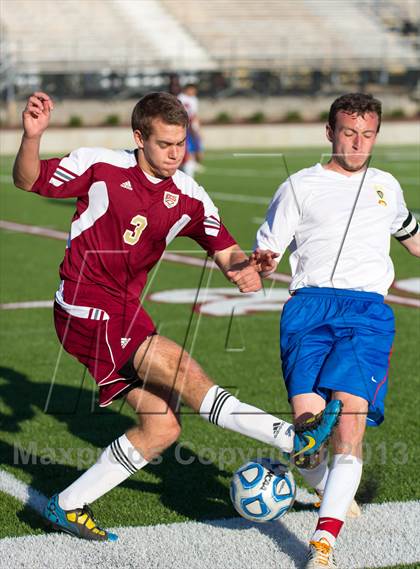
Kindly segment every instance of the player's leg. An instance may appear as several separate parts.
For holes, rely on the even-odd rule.
[[[184,161],[180,168],[185,174],[193,178],[194,178],[195,174],[197,170],[197,163],[194,158],[190,154],[188,158],[185,162]]]
[[[174,396],[175,394],[158,387],[153,390],[142,388],[136,388],[131,390],[126,397],[126,401],[132,409],[136,412],[138,419],[138,424],[134,426],[125,433],[130,442],[145,458],[149,462],[154,458],[160,455],[163,451],[174,443],[179,438],[181,431],[181,425],[179,417],[175,410],[177,405],[177,400]]]
[[[335,319],[330,321],[336,332],[337,341],[323,368],[319,381],[320,389],[333,391],[333,397],[337,397],[344,401],[344,411],[332,444],[333,454],[330,470],[321,505],[319,522],[314,537],[315,542],[322,536],[332,546],[342,527],[347,511],[353,500],[361,479],[362,469],[362,443],[366,424],[379,425],[384,419],[384,401],[387,389],[387,382],[390,352],[394,335],[394,320],[392,310],[383,303],[383,298],[379,295],[346,290],[337,303],[339,308]]]
[[[253,406],[243,403],[227,391],[214,384],[201,367],[189,354],[174,342],[161,336],[153,336],[141,345],[135,354],[133,365],[140,379],[147,385],[163,385],[168,389],[172,389],[183,398],[184,402],[205,419],[215,424],[279,448],[285,452],[297,451],[301,453],[307,452],[311,453],[328,438],[338,417],[341,407],[338,402],[332,402],[327,414],[318,417],[318,421],[302,429],[302,433],[295,437],[293,425],[269,414]],[[309,431],[314,444],[308,445],[306,436]]]
[[[178,438],[181,430],[179,421],[174,411],[175,402],[170,400],[168,394],[163,390],[155,389],[153,393],[147,389],[136,387],[127,394],[126,401],[136,412],[138,419],[138,424],[110,444],[103,452],[98,461],[75,482],[64,491],[59,494],[59,501],[64,509],[72,509],[81,506],[86,503],[90,504],[127,478],[136,471],[142,468],[155,457],[159,455]]]
[[[283,376],[289,399],[294,413],[295,429],[296,434],[300,435],[303,424],[318,423],[320,414],[324,419],[329,418],[329,422],[319,423],[318,436],[322,441],[322,431],[332,428],[338,418],[329,413],[331,402],[326,406],[324,394],[319,394],[316,387],[320,371],[333,346],[333,340],[329,327],[325,326],[325,312],[328,311],[318,297],[312,298],[298,291],[285,305],[282,312],[280,327],[280,347]],[[313,444],[312,452],[305,451],[294,454],[294,461],[296,465],[306,463],[309,457],[316,458],[322,446],[303,433],[304,449]],[[325,437],[324,442],[329,438]]]
[[[325,407],[325,399],[316,393],[310,392],[312,393],[305,393],[299,394],[291,398],[291,404],[295,423],[298,423],[317,413],[321,412]]]
[[[87,539],[115,540],[116,536],[96,527],[91,510],[84,505],[90,504],[120,484],[130,476],[145,466],[169,446],[176,441],[180,433],[180,423],[174,411],[175,403],[166,390],[154,388],[154,392],[136,387],[131,390],[126,397],[127,403],[137,412],[138,424],[110,444],[103,452],[95,464],[93,465],[65,490],[50,499],[45,512],[46,517],[55,529],[59,529]]]
[[[203,145],[201,137],[198,131],[194,133],[192,149],[196,165],[196,172],[201,173],[205,171],[205,167],[203,165],[204,156]]]
[[[360,325],[360,320],[373,307],[357,305],[354,317],[352,309],[347,311],[345,324],[350,334],[341,338],[336,344],[325,365],[319,383],[322,389],[331,388],[333,397],[338,397],[344,402],[343,413],[332,445],[333,453],[329,473],[322,500],[317,527],[312,537],[307,568],[320,567],[326,558],[333,567],[333,550],[337,538],[343,526],[348,509],[355,504],[354,498],[362,476],[362,444],[367,417],[372,424],[379,424],[383,419],[383,404],[386,391],[386,383],[390,344],[393,335],[382,328],[382,323],[376,324],[375,320],[365,327]],[[375,301],[375,317],[377,318],[380,308]],[[378,335],[374,334],[372,328],[378,325]],[[357,317],[357,326],[350,326]],[[371,381],[376,378],[384,378],[379,381]]]
[[[183,163],[180,168],[184,173],[193,178],[196,172],[197,163],[195,159],[195,154],[193,149],[193,145],[191,132],[190,130],[187,131],[186,150]]]
[[[310,456],[295,460],[295,465],[307,484],[314,488],[320,499],[315,506],[320,507],[330,470],[329,463],[328,449],[326,445],[319,452]],[[296,424],[321,410],[325,407],[325,399],[314,393],[309,394],[301,394],[292,398],[291,403]],[[347,512],[347,517],[357,517],[361,515],[360,509],[354,499]],[[334,433],[340,428],[341,421]],[[336,398],[341,399],[340,394]],[[337,435],[334,435],[335,440]]]
[[[315,489],[318,494],[323,494],[328,476],[329,471],[328,466],[328,453],[325,445],[320,451],[313,455],[305,457],[303,456],[295,458],[295,465],[302,476],[308,485]],[[304,393],[292,397],[290,402],[292,407],[295,424],[298,424],[303,421],[322,411],[325,407],[326,403],[324,398],[315,393]]]
[[[339,398],[343,403],[343,411],[337,428],[331,440],[332,456],[329,476],[323,494],[317,529],[314,535],[315,540],[322,536],[327,537],[332,546],[344,522],[361,480],[362,470],[362,446],[368,408],[368,402],[362,398],[345,392],[335,392],[332,397]],[[329,531],[329,535],[323,534]]]
[[[333,392],[333,398],[339,398],[343,403],[343,411],[337,428],[332,438],[331,444],[333,454],[327,481],[325,487],[320,508],[318,523],[310,541],[309,559],[306,568],[310,569],[323,566],[334,567],[333,549],[337,538],[341,530],[360,483],[362,472],[362,445],[368,409],[368,402],[363,398],[344,392]]]

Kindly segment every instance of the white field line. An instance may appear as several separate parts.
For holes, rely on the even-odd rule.
[[[125,569],[141,567],[153,569],[236,569],[247,567],[258,569],[302,569],[306,555],[307,543],[317,519],[317,514],[313,511],[301,512],[291,512],[278,522],[263,524],[254,524],[238,518],[198,522],[189,522],[141,527],[112,528],[120,537],[116,543],[99,543],[76,540],[70,536],[59,533],[0,539],[0,569],[15,567],[38,569],[65,569],[77,567]],[[418,521],[420,514],[420,502],[411,501],[367,505],[362,507],[362,518],[348,520],[338,542],[337,557],[340,569],[362,569],[368,567],[384,567],[404,563],[415,563],[420,561],[420,543],[417,536]],[[9,474],[4,484],[4,472],[0,470],[0,489],[12,494],[23,502],[28,503],[24,496],[31,496],[34,491]],[[141,509],[141,501],[132,505]]]
[[[388,294],[385,298],[388,302],[396,304],[399,304],[416,308],[420,308],[420,300],[413,298],[406,297],[402,297],[392,294]]]
[[[415,294],[420,295],[420,276],[406,279],[400,279],[393,284],[394,288],[405,292],[409,292]]]
[[[67,240],[68,234],[63,232],[41,227],[0,220],[0,229],[6,229],[12,231],[48,237],[61,240]],[[203,264],[203,260],[199,258],[182,254],[182,255],[166,251],[163,256],[163,261],[167,261],[187,265],[194,266],[202,268]],[[417,308],[420,308],[420,300],[412,298],[399,296],[391,294],[385,298],[389,302]],[[273,273],[268,279],[278,282],[290,283],[291,279],[290,275],[279,273]],[[208,268],[214,270],[218,268],[214,261],[208,263]],[[0,309],[10,309],[9,305],[0,305]],[[38,301],[41,302],[48,302],[46,301]]]
[[[53,307],[54,301],[50,300],[44,301],[33,301],[17,302],[0,304],[0,309],[3,310],[30,309],[35,308],[49,308]]]
[[[24,504],[28,506],[38,513],[42,513],[43,510],[48,500],[46,496],[36,490],[10,473],[0,468],[0,490],[9,495],[15,498]],[[297,487],[296,501],[302,504],[314,504],[318,499],[315,494],[312,494],[304,488]]]
[[[27,505],[38,512],[42,512],[47,502],[47,499],[44,495],[18,479],[11,474],[5,471],[0,469],[0,490],[9,495],[12,496],[24,504]]]
[[[262,205],[266,206],[271,202],[272,196],[269,197],[265,196],[256,196],[240,194],[234,194],[218,192],[212,192],[208,192],[214,200],[236,203],[243,203],[257,205]]]
[[[47,228],[43,227],[29,225],[18,223],[2,220],[0,220],[0,228],[11,231],[24,233],[28,234],[48,237],[60,240],[67,240],[68,236],[68,233]]]
[[[285,177],[285,172],[281,170],[282,162],[279,158],[278,164],[279,168],[278,169],[252,168],[242,168],[238,162],[238,168],[220,168],[214,167],[208,168],[200,175],[205,176],[224,176],[241,178],[245,177],[270,178],[281,181]]]

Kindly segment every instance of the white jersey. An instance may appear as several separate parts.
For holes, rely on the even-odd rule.
[[[373,292],[385,295],[394,278],[394,269],[390,254],[390,236],[399,230],[408,214],[401,187],[396,179],[389,173],[373,168],[348,176],[324,168],[319,164],[295,173],[279,187],[270,205],[264,222],[257,233],[256,248],[269,249],[282,255],[289,245],[292,274],[291,291],[304,287],[328,287]]]
[[[198,98],[195,96],[188,95],[184,93],[180,93],[177,98],[181,101],[187,112],[190,121],[197,117],[198,113]]]

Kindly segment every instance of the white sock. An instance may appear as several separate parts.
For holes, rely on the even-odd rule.
[[[352,455],[342,454],[335,454],[332,459],[329,476],[326,484],[319,515],[319,517],[329,517],[338,519],[344,522],[348,510],[359,486],[362,474],[363,462],[360,458]]]
[[[315,489],[315,490],[321,494],[325,493],[324,492],[325,488],[329,474],[328,459],[328,452],[324,452],[324,457],[316,467],[312,468],[298,468],[299,473],[300,473],[308,485]]]
[[[124,434],[109,445],[103,452],[96,463],[84,473],[58,496],[59,505],[65,510],[72,510],[78,508],[82,508],[85,504],[89,504],[108,492],[143,467],[148,463],[132,444]]]
[[[349,508],[359,486],[361,478],[363,463],[361,459],[352,455],[344,454],[336,454],[333,457],[327,482],[325,488],[319,514],[318,528],[313,535],[312,539],[318,542],[321,537],[326,537],[331,545],[335,545],[335,540],[341,527],[333,533],[321,529],[322,519],[326,520],[324,526],[325,528],[337,526],[337,522],[344,522]]]
[[[201,404],[199,412],[201,416],[210,422],[224,428],[234,431],[279,448],[285,452],[291,452],[293,449],[294,433],[294,426],[271,415],[264,412],[256,407],[243,403],[227,391],[216,385],[214,385],[207,393]]]
[[[195,160],[190,158],[184,164],[183,162],[182,168],[181,168],[184,173],[193,178],[196,170],[196,162]]]

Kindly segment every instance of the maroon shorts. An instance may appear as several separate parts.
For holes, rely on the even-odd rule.
[[[101,407],[108,405],[117,397],[130,388],[138,378],[121,371],[147,337],[157,333],[153,322],[147,313],[136,300],[123,301],[96,286],[80,285],[66,280],[57,292],[54,307],[55,325],[58,337],[65,350],[79,360],[89,370],[99,387],[99,403]]]

